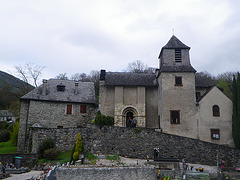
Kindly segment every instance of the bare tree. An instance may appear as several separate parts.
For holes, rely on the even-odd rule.
[[[90,82],[91,81],[91,77],[88,75],[84,73],[77,73],[71,76],[71,80],[78,81],[86,82]]]
[[[20,66],[15,66],[15,68],[17,72],[17,76],[21,78],[24,82],[29,83],[32,79],[33,83],[33,84],[36,88],[38,85],[38,83],[37,82],[42,73],[42,71],[47,67],[45,66],[35,65],[32,63],[27,63],[23,66],[19,65]]]
[[[156,68],[149,67],[141,61],[139,60],[137,60],[128,64],[127,71],[135,73],[155,73]]]
[[[56,75],[56,79],[66,80],[70,79],[67,77],[67,73],[60,73],[57,77]]]

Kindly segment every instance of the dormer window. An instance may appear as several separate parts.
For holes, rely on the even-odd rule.
[[[65,85],[61,84],[57,85],[57,91],[61,91],[64,92],[65,90]]]
[[[181,49],[175,49],[175,62],[182,62],[181,53]]]

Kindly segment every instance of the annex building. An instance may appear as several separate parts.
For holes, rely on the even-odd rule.
[[[172,134],[192,138],[223,145],[234,146],[232,135],[232,102],[218,87],[209,85],[196,77],[196,71],[191,64],[189,56],[190,47],[181,42],[177,37],[172,36],[166,45],[162,47],[159,56],[159,66],[155,74],[147,73],[108,72],[105,70],[101,70],[100,78],[99,107],[102,114],[114,117],[115,126],[126,127],[128,117],[135,117],[137,120],[137,127],[155,128],[164,133]]]

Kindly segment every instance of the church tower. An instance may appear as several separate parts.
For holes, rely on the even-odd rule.
[[[162,131],[166,133],[189,137],[197,138],[197,121],[195,116],[196,112],[195,82],[195,74],[196,70],[192,67],[190,62],[189,53],[190,48],[184,44],[176,37],[172,36],[168,42],[161,50],[159,57],[159,69],[157,73],[157,77],[159,86],[158,93],[158,114],[160,123],[160,127]]]

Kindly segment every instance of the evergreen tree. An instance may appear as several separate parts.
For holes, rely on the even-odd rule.
[[[233,138],[235,145],[236,148],[240,149],[240,76],[238,72],[237,74],[237,78],[233,77],[232,89],[233,93],[233,107],[232,124],[232,132]]]

